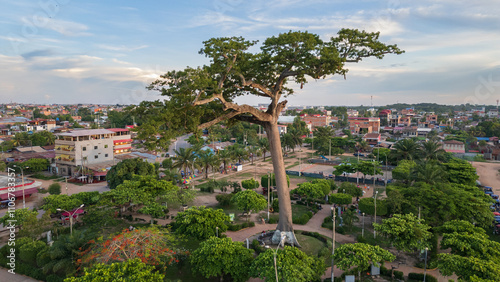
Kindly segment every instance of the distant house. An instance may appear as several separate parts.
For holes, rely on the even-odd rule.
[[[361,138],[370,145],[377,145],[381,140],[381,134],[377,133],[367,133]]]
[[[455,153],[465,153],[465,144],[462,142],[454,140],[450,140],[446,141],[443,141],[443,143],[442,147],[446,152]]]

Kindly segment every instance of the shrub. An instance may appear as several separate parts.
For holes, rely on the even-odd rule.
[[[274,212],[279,212],[279,201],[278,199],[274,199],[272,203],[272,208]]]
[[[220,194],[216,196],[216,200],[218,201],[220,205],[226,207],[230,205],[231,203],[232,197],[233,199],[234,194]]]
[[[204,187],[200,187],[200,191],[203,192],[214,193],[214,187],[212,186],[206,186]]]
[[[330,203],[334,203],[340,205],[347,205],[352,203],[352,196],[348,194],[338,193],[334,194],[331,194],[329,197],[329,201]]]
[[[298,216],[292,218],[292,222],[295,224],[305,225],[312,217],[312,213],[310,212],[304,214],[299,217],[296,217]]]
[[[279,216],[270,216],[268,223],[271,224],[273,224],[278,223],[279,219]]]
[[[346,233],[346,231],[344,227],[342,226],[338,226],[340,227],[336,227],[336,232],[340,234],[345,235]]]
[[[55,274],[51,274],[46,277],[46,281],[49,282],[63,282],[65,278],[63,277],[61,277]]]
[[[365,213],[368,215],[373,215],[374,213],[374,199],[372,198],[361,198],[359,202],[359,209],[360,211]],[[387,208],[386,201],[387,200],[377,199],[377,215],[381,216],[387,214]]]
[[[54,183],[52,184],[48,187],[48,191],[50,195],[57,195],[61,194],[61,185],[58,183]]]
[[[251,244],[251,248],[254,249],[257,254],[259,254],[265,252],[266,250],[265,248],[261,246],[258,240],[254,239]]]
[[[241,186],[246,189],[255,189],[259,187],[259,185],[258,181],[252,178],[251,179],[243,180],[241,182]]]
[[[318,253],[318,257],[327,257],[331,254],[330,250],[327,247],[323,247]]]
[[[409,273],[408,275],[408,279],[410,280],[419,281],[424,281],[424,274],[420,273]],[[438,282],[438,281],[434,276],[427,274],[426,277],[426,281],[433,282]]]
[[[401,271],[396,271],[395,269],[394,274],[394,276],[395,278],[400,280],[404,280],[404,273]]]
[[[36,265],[36,258],[38,253],[48,248],[46,243],[45,243],[41,241],[34,241],[27,243],[19,247],[19,256],[22,261],[28,263],[26,264]]]

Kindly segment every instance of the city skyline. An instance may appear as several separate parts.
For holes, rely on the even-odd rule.
[[[212,37],[241,36],[251,40],[259,40],[291,30],[301,30],[319,34],[326,41],[341,28],[355,28],[381,32],[381,41],[400,46],[406,53],[398,56],[390,55],[381,60],[369,59],[355,65],[350,65],[346,80],[342,77],[332,77],[307,84],[293,96],[287,98],[290,105],[370,105],[372,95],[374,106],[401,103],[431,102],[441,104],[496,104],[500,91],[500,51],[496,48],[500,42],[497,32],[500,22],[496,15],[500,10],[500,5],[485,1],[423,1],[416,3],[401,1],[357,1],[346,3],[339,1],[256,1],[249,3],[238,0],[197,1],[166,3],[122,1],[118,3],[103,3],[96,1],[79,2],[66,0],[33,2],[27,1],[2,1],[0,39],[0,102],[51,104],[99,103],[104,104],[136,104],[143,100],[159,98],[158,94],[144,89],[150,82],[164,72],[189,66],[195,67],[209,62],[198,53],[203,41]],[[252,97],[242,97],[237,101],[254,105],[269,101]]]

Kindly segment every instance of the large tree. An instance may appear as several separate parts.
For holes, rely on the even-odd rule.
[[[280,215],[277,229],[287,232],[289,241],[296,241],[293,233],[291,207],[280,140],[280,136],[277,125],[278,117],[288,102],[281,97],[294,93],[288,83],[295,82],[302,86],[308,82],[307,78],[318,79],[337,74],[345,76],[348,70],[345,64],[360,62],[363,58],[374,57],[380,59],[391,53],[399,54],[404,53],[395,45],[387,45],[379,42],[379,34],[356,30],[342,29],[328,41],[324,41],[317,35],[306,32],[289,32],[268,38],[263,42],[260,52],[253,53],[248,50],[258,42],[237,37],[213,38],[204,42],[204,47],[199,51],[210,59],[210,64],[200,67],[168,72],[159,80],[152,83],[149,88],[161,91],[167,98],[162,104],[166,110],[173,110],[178,112],[176,119],[168,121],[170,130],[175,132],[196,130],[206,128],[225,120],[240,120],[262,125],[266,132],[270,145],[270,151],[278,188]],[[266,111],[259,110],[249,105],[234,103],[235,98],[249,94],[267,98],[271,101]],[[138,111],[150,111],[151,102],[146,102],[138,107]]]

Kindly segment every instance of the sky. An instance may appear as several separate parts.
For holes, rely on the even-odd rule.
[[[144,100],[152,100],[160,98],[157,92],[145,90],[148,84],[165,72],[207,64],[208,60],[198,53],[204,41],[214,37],[241,36],[247,39],[263,41],[268,37],[292,30],[308,31],[317,34],[324,40],[329,40],[340,28],[355,28],[370,31],[380,31],[380,41],[396,45],[407,52],[401,55],[388,55],[382,60],[370,58],[348,66],[349,71],[346,78],[335,76],[310,82],[287,99],[289,106],[308,105],[371,105],[378,106],[396,103],[482,104],[493,105],[500,96],[500,1],[482,0],[417,0],[353,0],[349,1],[325,0],[273,0],[137,1],[15,0],[0,0],[0,103],[16,102],[45,104],[60,103],[137,104]],[[238,98],[238,102],[253,105],[270,102],[266,99],[246,96]]]

